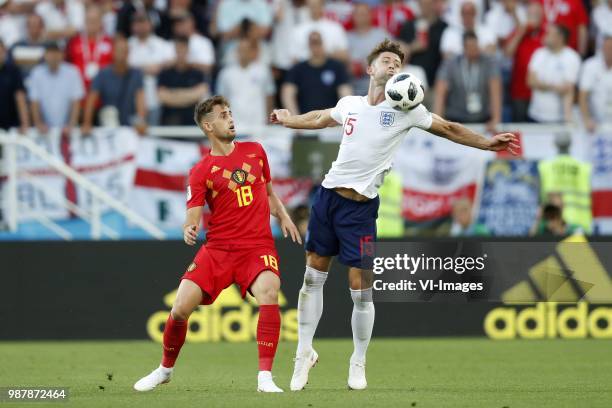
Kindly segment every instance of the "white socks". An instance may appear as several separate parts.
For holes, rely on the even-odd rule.
[[[350,360],[352,364],[356,362],[364,364],[366,360],[366,352],[371,338],[375,316],[375,310],[372,298],[372,288],[360,290],[351,290],[351,297],[354,303],[351,321],[352,327],[354,346],[354,351]]]
[[[303,285],[299,292],[298,305],[298,341],[297,354],[301,354],[311,350],[313,338],[321,316],[323,308],[323,286],[327,278],[328,273],[319,271],[306,265]]]

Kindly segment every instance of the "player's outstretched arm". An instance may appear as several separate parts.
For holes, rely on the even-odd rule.
[[[503,133],[494,135],[491,139],[474,132],[465,126],[455,122],[448,121],[435,114],[432,113],[433,120],[429,132],[448,139],[454,142],[468,146],[484,150],[497,151],[508,150],[511,154],[516,155],[516,150],[518,147],[516,136],[510,133]]]
[[[185,224],[183,226],[184,239],[185,243],[192,246],[196,244],[198,232],[199,232],[203,211],[204,206],[198,206],[187,209],[187,211]]]
[[[302,243],[301,237],[297,228],[291,219],[279,197],[277,196],[272,187],[272,183],[267,183],[267,190],[271,214],[279,220],[282,232],[285,239],[289,234],[293,242]]]
[[[331,107],[330,109],[310,111],[310,112],[300,115],[293,115],[286,109],[274,109],[270,115],[270,122],[274,124],[280,124],[288,128],[297,129],[319,129],[340,125],[331,116]]]

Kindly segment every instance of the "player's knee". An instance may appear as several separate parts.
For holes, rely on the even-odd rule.
[[[179,321],[184,321],[188,320],[190,315],[192,311],[187,308],[180,305],[176,305],[171,309],[171,314],[173,319]]]
[[[322,272],[328,272],[331,261],[331,258],[326,256],[321,256],[313,252],[306,252],[306,262],[308,266]]]
[[[274,286],[270,286],[263,289],[260,294],[260,304],[274,304],[278,303],[278,295],[279,289]]]

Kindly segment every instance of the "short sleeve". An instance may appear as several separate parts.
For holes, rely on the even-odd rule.
[[[227,86],[226,85],[228,73],[227,70],[230,68],[226,67],[220,71],[216,83],[216,93],[227,97],[228,95],[229,90]]]
[[[159,74],[157,83],[157,87],[160,88],[165,87],[169,87],[169,70],[167,69],[163,69]]]
[[[85,91],[84,87],[83,82],[77,69],[73,66],[70,66],[72,79],[71,78],[72,85],[72,94],[71,96],[73,101],[82,99],[85,95]]]
[[[432,124],[433,119],[432,115],[423,104],[420,104],[410,112],[412,122],[414,126],[424,130],[430,129]]]
[[[267,95],[271,95],[275,94],[276,90],[276,88],[272,74],[271,70],[266,66],[264,66],[264,73],[265,77],[264,86],[266,94]]]
[[[348,96],[345,96],[339,100],[335,107],[331,110],[330,114],[333,119],[339,124],[343,124],[346,114],[346,106],[348,102]]]
[[[567,81],[572,82],[570,83],[575,84],[578,82],[578,78],[581,64],[581,60],[578,54],[572,51],[571,54],[568,54],[568,67],[565,73]]]
[[[20,70],[16,68],[15,68],[13,72],[14,72],[14,79],[15,83],[13,84],[15,91],[25,91],[23,78]]]
[[[583,91],[592,91],[594,87],[594,76],[592,70],[593,65],[592,64],[593,60],[588,60],[584,63],[580,78],[579,85],[579,89]]]
[[[297,64],[290,68],[290,69],[287,73],[285,80],[286,83],[290,83],[296,85],[298,85],[298,78],[299,74],[300,64]]]
[[[501,72],[500,67],[495,58],[487,57],[488,70],[488,80],[492,79],[499,78],[501,74]]]
[[[338,62],[336,69],[336,86],[345,85],[343,84],[348,84],[350,80],[346,67],[343,63]]]
[[[94,91],[100,92],[103,86],[103,76],[105,71],[101,69],[98,73],[93,79],[92,83],[91,84],[91,90]]]
[[[144,84],[144,80],[142,71],[138,69],[134,69],[135,73],[135,82],[136,90],[139,90],[143,88]]]
[[[39,85],[40,79],[39,81],[40,74],[39,67],[33,69],[30,75],[28,85],[27,84],[28,97],[31,101],[38,102],[40,99]]]
[[[528,72],[537,72],[537,67],[540,65],[542,57],[542,48],[539,48],[539,49],[535,51],[530,60],[528,66]]]
[[[437,73],[436,78],[438,80],[448,81],[449,79],[449,67],[451,60],[452,59],[445,59],[442,63]]]
[[[191,169],[189,176],[189,183],[187,187],[187,208],[191,208],[205,205],[205,198],[207,190],[205,178],[205,172],[202,168],[202,166],[196,165]]]

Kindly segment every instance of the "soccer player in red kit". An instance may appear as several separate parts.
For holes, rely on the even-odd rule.
[[[278,218],[284,237],[290,235],[293,241],[302,244],[299,233],[280,200],[272,189],[270,171],[266,154],[262,146],[254,142],[233,142],[236,134],[228,102],[221,96],[215,96],[197,104],[193,118],[211,142],[211,150],[191,169],[187,191],[187,214],[184,229],[184,241],[190,245],[195,245],[205,202],[209,205],[211,213],[206,244],[202,246],[181,279],[176,298],[164,330],[163,341],[163,356],[159,367],[134,384],[136,391],[150,391],[158,385],[169,382],[176,359],[185,340],[190,315],[197,306],[212,304],[220,293],[233,283],[239,284],[243,298],[248,290],[259,303],[259,316],[257,330],[257,341],[259,357],[258,392],[283,392],[273,381],[271,371],[280,332],[280,316],[278,304],[278,293],[280,286],[278,257],[271,232],[269,218],[271,214]]]

